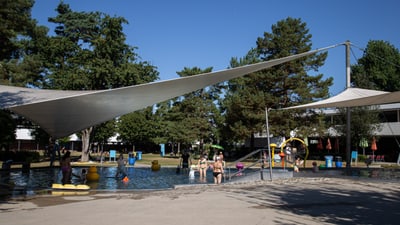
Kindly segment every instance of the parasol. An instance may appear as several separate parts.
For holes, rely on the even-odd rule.
[[[371,144],[371,148],[373,155],[373,160],[375,160],[374,152],[377,150],[377,146],[375,137],[373,137]]]
[[[335,146],[334,146],[337,154],[339,151],[339,139],[340,138],[336,137],[335,142]]]
[[[332,149],[331,142],[330,143],[330,138],[328,138],[327,141],[326,150],[327,148],[328,152]]]
[[[304,139],[304,143],[307,147],[309,145],[308,142],[308,138],[306,136]]]
[[[222,146],[218,145],[211,145],[212,148],[220,149],[223,150],[224,148]]]
[[[363,150],[363,155],[365,155],[365,148],[369,147],[368,146],[368,142],[366,138],[361,138],[359,145]]]
[[[320,137],[317,145],[317,150],[323,150],[323,145],[322,140]]]

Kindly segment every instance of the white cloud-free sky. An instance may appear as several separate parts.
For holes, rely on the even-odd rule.
[[[399,48],[400,44],[400,27],[398,23],[400,19],[400,1],[396,0],[286,0],[205,0],[198,1],[192,0],[97,0],[63,0],[75,11],[99,11],[114,16],[121,16],[128,20],[129,24],[124,27],[124,32],[127,36],[127,44],[138,47],[137,52],[142,59],[150,62],[159,69],[161,81],[179,77],[176,73],[186,67],[213,67],[214,72],[228,68],[231,57],[243,57],[255,44],[258,37],[262,37],[264,32],[271,32],[271,26],[288,17],[299,18],[306,23],[312,38],[313,49],[321,48],[340,43],[348,40],[360,48],[365,48],[369,40],[384,40]],[[345,46],[329,49],[326,64],[318,71],[326,76],[334,78],[334,84],[330,89],[330,94],[335,95],[346,88]],[[32,17],[38,20],[39,24],[47,26],[52,29],[53,25],[47,22],[48,17],[55,17],[58,0],[36,0],[32,13]],[[362,51],[357,48],[352,48],[351,63],[354,64],[362,55]]]

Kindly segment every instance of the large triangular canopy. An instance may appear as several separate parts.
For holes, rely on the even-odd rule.
[[[115,89],[98,91],[65,91],[45,90],[4,86],[0,85],[0,107],[8,109],[27,118],[39,125],[51,135],[55,138],[64,137],[89,127],[112,119],[117,117],[155,104],[205,87],[219,83],[280,64],[329,49],[340,45],[341,44],[332,46],[278,59],[230,69],[170,80],[150,83]]]
[[[400,102],[400,92],[388,92],[357,88],[348,88],[337,95],[327,99],[307,104],[296,106],[284,108],[285,109],[297,109],[326,108],[330,108],[353,107],[360,106],[379,105],[391,103],[396,103]]]

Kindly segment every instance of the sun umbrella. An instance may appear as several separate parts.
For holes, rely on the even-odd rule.
[[[336,137],[335,144],[335,146],[334,146],[337,154],[339,151],[339,138]]]
[[[304,141],[305,145],[308,146],[310,144],[308,142],[308,138],[306,137],[305,136]]]
[[[218,145],[211,145],[212,148],[220,149],[223,150],[224,148],[222,146]]]
[[[369,147],[368,146],[368,142],[366,138],[361,138],[359,145],[363,150],[363,155],[365,155],[365,148]]]
[[[317,145],[317,150],[323,150],[323,145],[322,140],[320,137]]]
[[[377,146],[375,136],[372,140],[371,146],[371,150],[374,151],[378,150],[377,149]]]
[[[371,144],[371,148],[373,155],[373,160],[375,160],[374,152],[377,150],[377,146],[375,137],[373,137]]]
[[[327,148],[328,152],[332,149],[331,142],[330,143],[330,138],[328,138],[327,141],[326,150]]]

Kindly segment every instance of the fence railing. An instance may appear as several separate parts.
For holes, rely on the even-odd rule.
[[[263,159],[264,152],[267,149],[258,149],[238,159],[233,162],[229,163],[226,167],[228,168],[228,174],[227,176],[228,180],[231,180],[233,176],[234,177],[238,175],[248,169],[253,167],[257,164],[260,164],[260,174],[262,180],[263,165],[264,163],[264,157]],[[249,159],[251,157],[259,153],[259,156],[254,162],[243,164],[243,169],[239,170],[235,172],[231,172],[231,168],[234,167],[236,168],[236,165],[240,162],[242,162]]]

